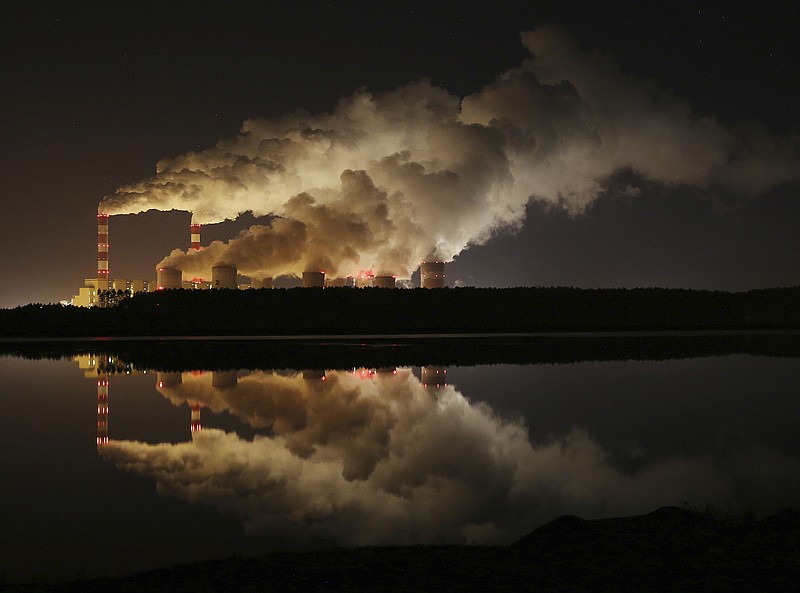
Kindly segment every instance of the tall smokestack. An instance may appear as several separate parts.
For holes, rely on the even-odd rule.
[[[444,288],[445,284],[445,275],[444,271],[445,267],[445,263],[441,261],[423,261],[420,266],[420,286],[423,288]]]
[[[201,240],[200,236],[201,228],[201,224],[191,223],[190,228],[190,233],[191,249],[195,250],[199,250],[201,247]]]
[[[109,286],[109,267],[108,263],[109,241],[108,227],[109,215],[107,214],[97,213],[98,233],[98,258],[97,273],[98,281],[97,290],[108,290]]]

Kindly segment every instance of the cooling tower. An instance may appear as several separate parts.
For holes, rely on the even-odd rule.
[[[201,241],[200,236],[201,226],[200,224],[192,223],[190,226],[190,233],[191,249],[195,250],[199,250],[201,247]]]
[[[98,270],[97,275],[98,279],[97,290],[107,290],[109,287],[109,275],[108,254],[109,250],[108,233],[108,228],[109,214],[97,214],[98,232]]]
[[[157,290],[174,289],[178,289],[182,287],[182,271],[175,268],[157,268]]]
[[[389,275],[380,275],[374,277],[374,286],[378,288],[395,288],[395,276]]]
[[[212,288],[219,289],[238,289],[237,278],[237,267],[230,265],[220,265],[212,267]]]
[[[303,287],[306,288],[316,287],[320,288],[324,287],[325,283],[325,271],[308,271],[302,273],[302,279]]]
[[[261,289],[259,288],[272,289],[273,287],[273,278],[269,278],[261,279],[251,278],[251,287],[254,289]]]
[[[420,286],[423,288],[444,288],[445,284],[445,272],[444,274],[445,263],[441,261],[426,261],[421,263],[420,268]]]

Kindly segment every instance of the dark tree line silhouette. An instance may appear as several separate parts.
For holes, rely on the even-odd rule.
[[[35,304],[0,311],[0,336],[39,337],[225,335],[290,335],[464,333],[516,333],[550,331],[591,331],[800,328],[800,286],[734,293],[730,292],[655,288],[637,289],[519,288],[503,289],[465,288],[437,290],[329,289],[163,291],[109,299],[108,306],[89,308]]]

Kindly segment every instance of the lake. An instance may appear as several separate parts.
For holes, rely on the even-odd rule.
[[[270,551],[335,546],[457,543],[508,544],[558,516],[568,514],[597,518],[646,513],[666,504],[761,514],[800,503],[800,360],[797,333],[724,335],[696,334],[484,338],[357,338],[284,340],[149,340],[110,342],[6,344],[0,366],[3,381],[2,448],[2,582],[55,581],[113,575],[201,560],[256,555]]]

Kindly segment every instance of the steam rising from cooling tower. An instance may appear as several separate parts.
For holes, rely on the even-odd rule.
[[[376,274],[408,277],[422,260],[449,261],[468,246],[484,244],[497,230],[521,227],[528,200],[540,200],[578,214],[605,191],[614,172],[628,169],[640,178],[665,184],[730,188],[743,195],[755,195],[781,183],[800,179],[797,144],[751,128],[726,129],[711,118],[693,115],[684,101],[655,91],[653,85],[623,74],[612,57],[582,50],[570,36],[556,27],[540,27],[521,36],[532,57],[474,94],[461,99],[423,79],[393,91],[374,94],[362,89],[340,101],[332,112],[314,115],[298,112],[273,119],[247,120],[236,138],[221,141],[213,148],[158,162],[156,176],[122,188],[102,201],[100,211],[112,215],[156,209],[190,211],[196,224],[216,223],[249,211],[256,216],[274,216],[270,224],[254,226],[227,242],[214,242],[202,250],[174,251],[158,265],[180,269],[188,276],[203,276],[213,265],[226,264],[257,280],[321,269],[336,278],[369,268]],[[636,195],[638,189],[628,186],[627,195]]]

